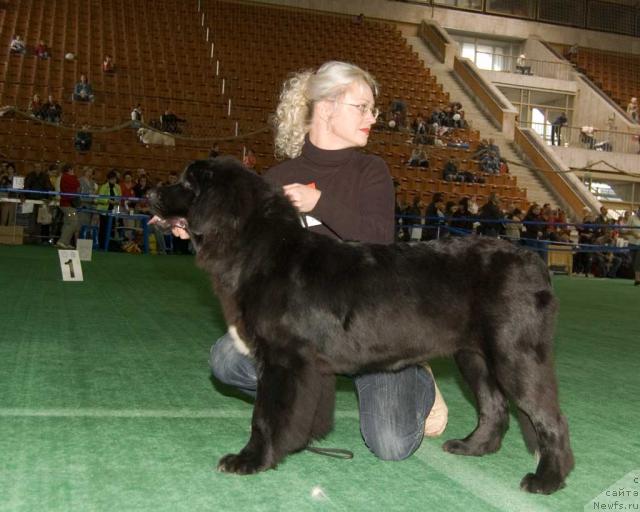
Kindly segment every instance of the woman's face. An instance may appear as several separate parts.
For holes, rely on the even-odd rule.
[[[364,147],[367,143],[371,126],[375,123],[376,119],[371,112],[375,107],[373,94],[369,86],[359,82],[354,82],[346,89],[345,93],[336,100],[325,100],[333,105],[327,118],[328,141],[329,147],[324,149],[343,149],[351,147]]]

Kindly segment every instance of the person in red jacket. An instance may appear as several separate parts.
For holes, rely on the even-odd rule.
[[[56,245],[58,248],[67,249],[71,249],[75,248],[71,244],[71,240],[77,230],[77,214],[75,205],[79,203],[79,198],[71,196],[61,195],[60,202],[60,207],[63,213],[64,217],[61,235]],[[60,182],[60,193],[65,194],[69,193],[76,194],[80,192],[80,183],[75,174],[73,166],[69,164],[65,164],[62,168],[62,174]]]

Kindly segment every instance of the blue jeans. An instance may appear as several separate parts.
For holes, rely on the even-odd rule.
[[[433,405],[435,397],[435,385],[431,374],[419,366],[412,366],[396,372],[375,373],[356,376],[354,380],[359,402],[361,433],[368,448],[378,457],[384,460],[401,460],[410,456],[421,444],[424,434],[425,421]],[[231,337],[228,333],[223,336],[210,348],[210,365],[213,375],[223,383],[235,387],[246,394],[255,397],[257,385],[255,362],[251,357],[241,354],[236,348]]]

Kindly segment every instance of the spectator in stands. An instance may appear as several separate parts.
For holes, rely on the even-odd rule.
[[[413,144],[427,144],[427,125],[423,115],[420,112],[412,122],[411,127],[413,134]]]
[[[499,158],[500,162],[499,173],[500,175],[504,175],[509,174],[510,170],[507,162],[505,158]]]
[[[257,162],[257,159],[255,153],[252,148],[247,148],[244,154],[242,161],[243,165],[248,169],[255,170]]]
[[[561,145],[561,130],[562,126],[567,125],[568,119],[565,112],[563,112],[551,123],[551,145]]]
[[[76,101],[85,102],[90,102],[94,101],[94,96],[92,87],[87,78],[85,74],[80,74],[80,80],[75,86],[74,91],[72,95],[72,100]]]
[[[111,55],[107,54],[104,58],[102,65],[102,69],[104,73],[110,74],[115,72],[115,65],[113,59]]]
[[[43,110],[44,105],[41,100],[39,94],[34,94],[29,104],[28,108],[28,112],[33,116],[44,120],[45,116]]]
[[[640,286],[640,205],[633,214],[629,218],[626,224],[627,229],[625,229],[623,233],[629,244],[631,251],[634,275],[634,286]]]
[[[117,182],[118,180],[118,172],[113,168],[107,175],[107,181],[98,189],[98,195],[105,196],[97,200],[97,209],[104,213],[100,215],[100,229],[99,233],[100,237],[100,247],[103,248],[105,244],[107,236],[107,231],[108,219],[107,214],[112,212],[118,203],[118,199],[110,199],[121,195],[120,187]],[[115,226],[115,222],[112,225],[112,231]]]
[[[516,244],[516,245],[520,243],[521,234],[524,230],[524,226],[521,221],[523,216],[521,209],[516,208],[506,217],[509,222],[505,223],[505,234],[506,238]]]
[[[571,240],[570,236],[571,232],[570,226],[567,223],[566,213],[562,209],[558,208],[551,211],[551,218],[547,232],[547,236],[549,240],[554,242],[569,243]]]
[[[631,118],[634,122],[638,123],[638,101],[636,97],[632,97],[627,107],[627,113]]]
[[[376,157],[361,155],[355,149],[367,143],[369,129],[375,122],[374,94],[378,90],[371,76],[356,66],[339,62],[329,62],[314,72],[308,71],[299,73],[286,82],[276,112],[276,152],[294,159],[271,169],[267,176],[275,185],[283,185],[285,194],[301,212],[320,216],[323,226],[315,228],[318,232],[331,233],[324,225],[332,226],[343,238],[391,243],[393,239],[393,185],[386,165]],[[393,373],[375,373],[354,377],[360,403],[361,431],[369,448],[377,455],[385,459],[397,460],[407,458],[418,447],[423,436],[422,426],[434,400],[432,376],[421,367],[412,366]],[[227,335],[213,347],[211,365],[215,374],[224,377],[238,374],[241,368],[247,376],[243,388],[251,394],[255,391],[255,365],[252,360],[237,353],[232,337]],[[306,186],[313,175],[318,177],[317,189]],[[360,183],[350,182],[354,173],[365,179]],[[338,205],[323,212],[323,205]],[[430,430],[428,420],[424,431]],[[336,172],[327,173],[329,167]]]
[[[579,47],[577,43],[572,45],[567,49],[565,56],[567,57],[568,61],[569,59],[573,64],[576,60],[579,52]]]
[[[420,197],[416,195],[413,199],[412,203],[407,205],[403,212],[402,224],[403,226],[403,241],[410,241],[412,238],[413,225],[420,225],[422,221],[422,212],[420,204]],[[420,236],[415,238],[420,238]]]
[[[529,208],[523,220],[525,228],[522,237],[525,244],[530,247],[540,255],[542,259],[546,262],[546,252],[544,246],[538,241],[544,238],[544,228],[542,224],[543,220],[541,214],[541,206],[534,202]]]
[[[459,172],[457,164],[453,156],[450,155],[443,169],[443,180],[448,181],[453,181],[460,182],[464,181],[464,175]]]
[[[142,108],[140,102],[133,107],[130,115],[133,128],[139,128],[142,122],[144,122]]]
[[[605,206],[601,206],[599,211],[599,215],[595,218],[594,224],[599,225],[595,227],[594,236],[594,243],[598,244],[601,243],[605,243],[604,239],[609,236],[611,231],[609,227],[609,217],[608,210]]]
[[[50,55],[49,50],[47,46],[44,42],[44,41],[40,40],[36,46],[34,50],[35,56],[41,59],[48,59]]]
[[[516,62],[516,70],[517,72],[521,72],[522,74],[531,75],[531,66],[527,65],[526,54],[522,53],[517,57]]]
[[[120,183],[120,195],[124,198],[132,197],[136,197],[135,190],[134,192],[135,183],[132,175],[130,171],[125,171],[123,175],[122,179]],[[136,203],[124,200],[120,203],[123,210],[128,211],[132,210]]]
[[[586,148],[590,149],[594,149],[596,143],[595,134],[597,130],[592,126],[584,125],[586,126],[582,126],[581,131],[580,137],[581,141],[585,146]]]
[[[60,182],[60,190],[61,194],[60,201],[60,208],[64,216],[61,235],[56,244],[57,248],[67,249],[71,249],[75,247],[71,245],[72,237],[76,234],[78,220],[76,208],[80,203],[79,197],[73,197],[62,195],[67,193],[76,194],[80,193],[80,183],[78,179],[75,175],[74,167],[70,164],[65,164],[62,168],[62,174]]]
[[[16,203],[4,201],[0,201],[0,226],[4,226],[15,225],[16,221]],[[0,168],[0,189],[13,188],[13,179],[16,174],[16,170],[14,164],[12,163],[3,162]],[[0,193],[0,197],[9,197],[13,198],[16,195],[12,193]]]
[[[458,203],[458,207],[453,216],[453,220],[451,220],[449,224],[451,228],[452,233],[458,235],[465,235],[473,232],[473,219],[476,215],[471,214],[468,209],[469,205],[469,197],[463,197]]]
[[[439,238],[442,233],[442,228],[445,224],[445,208],[444,195],[441,193],[435,193],[432,198],[431,202],[427,205],[425,213],[425,221],[422,236],[422,240],[431,240]]]
[[[48,101],[43,105],[42,110],[43,119],[52,123],[60,123],[62,114],[62,107],[55,99],[52,95],[48,95]]]
[[[85,153],[91,150],[92,144],[92,134],[89,130],[89,126],[83,125],[81,130],[76,133],[74,140],[74,146],[76,150],[80,153]]]
[[[121,196],[124,198],[131,198],[136,197],[135,190],[134,191],[135,185],[131,171],[125,171],[122,178],[120,185]],[[136,220],[130,218],[124,217],[120,220],[124,230],[125,238],[129,240],[134,240],[135,236]],[[121,212],[133,213],[136,205],[136,201],[127,201],[123,199],[121,203]]]
[[[181,130],[179,128],[178,123],[182,122],[186,122],[186,120],[179,117],[170,110],[168,108],[160,118],[161,130],[170,133],[181,133]]]
[[[504,220],[504,215],[500,207],[500,203],[499,199],[495,193],[491,193],[488,198],[486,203],[481,207],[478,216],[481,222],[480,221],[479,233],[486,236],[497,237],[504,232],[504,224],[500,221]]]
[[[408,162],[407,162],[409,166],[417,166],[425,168],[429,168],[429,163],[427,155],[422,144],[421,144],[413,149]]]
[[[26,46],[20,35],[15,35],[13,39],[11,40],[10,45],[10,53],[24,55],[26,52]]]
[[[44,201],[43,205],[37,205],[35,216],[39,228],[38,237],[41,243],[47,243],[50,236],[50,226],[53,219],[48,203],[49,203],[50,196],[38,194],[33,197]],[[53,190],[47,170],[39,164],[35,166],[33,173],[25,179],[25,188],[45,192],[49,192]]]
[[[395,98],[390,102],[389,107],[389,127],[397,131],[402,129],[406,126],[407,106],[405,101],[401,99]],[[390,122],[393,121],[393,124]]]
[[[584,215],[582,219],[582,223],[576,226],[578,233],[578,242],[580,245],[587,244],[589,245],[594,243],[594,239],[595,229],[593,225],[594,219],[589,209],[585,207],[584,211]],[[591,273],[592,261],[593,261],[592,252],[586,251],[579,251],[574,255],[573,268],[575,274],[583,274],[587,276]]]
[[[82,175],[79,179],[80,187],[80,193],[84,195],[92,195],[96,194],[98,186],[94,178],[94,169],[88,166],[84,168]],[[78,228],[80,229],[84,226],[91,226],[93,223],[93,213],[87,210],[92,210],[95,204],[95,200],[90,198],[81,198],[81,208],[78,212]]]
[[[213,146],[209,152],[208,158],[210,159],[214,159],[218,157],[220,155],[220,151],[219,144],[218,146],[217,144]]]
[[[147,175],[141,175],[133,188],[134,194],[136,198],[142,198],[146,197],[148,192],[153,188],[149,185]],[[147,205],[148,208],[148,202]]]

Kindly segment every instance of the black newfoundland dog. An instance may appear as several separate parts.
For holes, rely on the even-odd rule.
[[[453,238],[428,243],[368,244],[337,241],[302,228],[298,213],[281,192],[230,158],[221,158],[189,164],[178,183],[157,189],[152,195],[152,210],[166,224],[186,226],[197,253],[197,261],[211,276],[228,325],[234,326],[257,362],[259,379],[250,439],[240,453],[227,455],[219,461],[219,471],[248,474],[275,467],[286,455],[305,448],[311,440],[323,437],[332,429],[336,375],[399,369],[437,356],[452,355],[474,394],[479,412],[476,429],[464,439],[448,440],[443,448],[450,453],[479,456],[498,450],[508,425],[508,396],[526,420],[527,445],[539,455],[537,470],[524,476],[520,486],[528,492],[551,493],[561,488],[574,464],[567,423],[559,407],[553,360],[553,335],[556,304],[546,267],[537,255],[502,241],[481,237]]]

